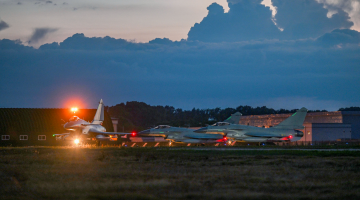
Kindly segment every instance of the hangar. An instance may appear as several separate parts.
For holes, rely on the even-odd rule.
[[[315,112],[307,113],[304,123],[305,129],[301,130],[304,132],[304,137],[300,141],[308,142],[319,141],[330,141],[343,140],[360,139],[360,111],[335,111],[333,112]],[[239,122],[240,124],[261,127],[268,128],[274,126],[278,124],[290,116],[292,114],[272,114],[270,115],[256,115],[242,116]]]
[[[47,109],[41,108],[0,108],[0,136],[1,134],[0,146],[28,146],[37,145],[41,146],[66,145],[68,141],[57,141],[53,134],[58,134],[67,132],[62,125],[72,117],[73,113],[68,109],[61,109],[51,108]],[[97,109],[79,109],[76,114],[79,117],[87,121],[92,121]],[[103,125],[108,132],[114,132],[113,125],[111,118],[106,111]]]
[[[66,132],[62,125],[74,115],[69,109],[43,108],[0,108],[0,146],[45,146],[66,145],[71,143],[64,141],[59,141],[52,135]],[[304,137],[299,141],[303,142],[326,141],[347,140],[360,139],[360,111],[336,111],[334,112],[319,112],[307,113],[304,124]],[[240,124],[268,128],[277,125],[292,114],[272,114],[270,115],[256,115],[242,116],[239,122]],[[114,118],[110,118],[109,114],[105,110],[105,120],[103,125],[108,132],[118,131],[116,129],[118,120]],[[86,121],[92,121],[94,115],[97,109],[81,109],[75,114]],[[129,138],[133,142],[145,142],[140,138]],[[119,142],[109,142],[116,144],[121,144]]]

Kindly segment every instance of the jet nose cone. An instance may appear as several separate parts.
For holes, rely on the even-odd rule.
[[[69,123],[65,123],[63,127],[65,128],[63,129],[69,130],[73,130],[75,127],[73,124],[68,122]]]
[[[142,131],[137,134],[150,134],[151,130],[149,129]]]
[[[70,128],[69,127],[68,123],[66,123],[62,126],[66,129]]]
[[[206,133],[208,129],[207,127],[202,127],[204,128],[201,128],[197,130],[193,131],[195,132],[200,133]]]

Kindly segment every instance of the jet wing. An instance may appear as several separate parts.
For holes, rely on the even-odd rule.
[[[277,134],[267,133],[245,133],[245,135],[253,137],[278,137],[280,138],[284,136],[275,135]]]
[[[187,133],[189,134],[185,134],[184,137],[195,139],[222,139],[223,137],[223,135],[219,134],[207,134],[191,133]]]
[[[134,133],[130,133],[114,132],[105,132],[99,131],[93,128],[90,128],[89,131],[91,133],[106,135],[130,135]]]

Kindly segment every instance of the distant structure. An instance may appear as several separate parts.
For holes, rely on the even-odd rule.
[[[333,112],[321,112],[307,113],[304,123],[305,129],[301,130],[304,132],[304,137],[300,141],[308,142],[317,141],[332,141],[341,140],[360,139],[360,111],[335,111]],[[274,126],[278,124],[290,116],[292,114],[272,114],[270,115],[258,115],[242,116],[239,121],[240,124],[261,127],[268,128]]]
[[[111,117],[112,125],[113,123],[113,128],[114,132],[117,132],[118,118]]]
[[[71,118],[75,114],[68,109],[64,109],[22,108],[0,108],[0,146],[28,146],[37,145],[44,146],[63,145],[67,142],[62,140],[57,140],[58,138],[54,137],[53,134],[58,134],[68,132],[63,128],[63,124]],[[87,121],[92,121],[96,111],[96,109],[79,109],[76,113],[77,116]],[[108,132],[114,132],[113,124],[111,119],[107,112],[105,112],[105,118],[103,125]]]

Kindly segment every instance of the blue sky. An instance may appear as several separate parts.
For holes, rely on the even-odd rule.
[[[168,105],[188,109],[195,108],[233,107],[244,105],[294,109],[305,106],[310,109],[336,110],[341,107],[360,106],[360,58],[359,1],[303,0],[288,1],[284,0],[263,1],[259,0],[248,1],[238,0],[209,1],[205,0],[193,1],[188,0],[174,1],[157,0],[90,1],[12,1],[0,0],[0,91],[2,95],[0,107],[68,107],[69,101],[76,100],[81,107],[94,107],[101,97],[108,106],[127,101],[143,101],[152,105]]]

